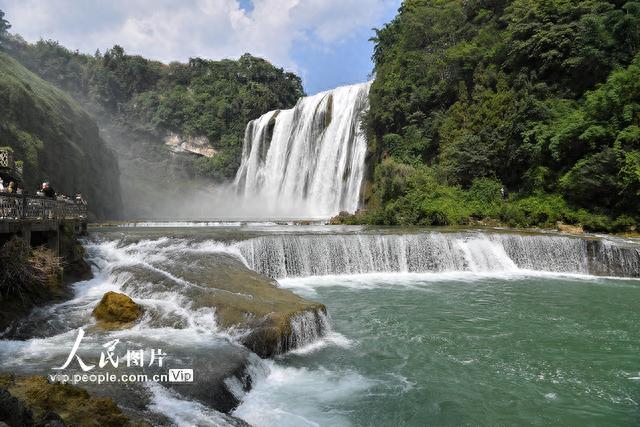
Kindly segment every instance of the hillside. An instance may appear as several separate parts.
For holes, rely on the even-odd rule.
[[[90,203],[90,213],[95,218],[118,218],[122,212],[118,166],[115,156],[100,137],[96,123],[76,102],[63,92],[35,75],[6,54],[0,52],[0,146],[10,146],[14,150],[17,159],[24,159],[24,176],[27,190],[33,194],[43,180],[49,180],[57,191],[71,195],[80,191]]]
[[[594,230],[622,231],[636,227],[640,214],[640,1],[493,0],[405,0],[394,20],[376,32],[374,57],[376,78],[370,94],[371,108],[367,123],[371,160],[370,183],[366,193],[368,212],[357,221],[387,224],[463,224],[484,219],[514,226],[546,226],[561,222],[579,224]]]

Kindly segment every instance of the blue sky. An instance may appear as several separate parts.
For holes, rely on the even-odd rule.
[[[268,59],[275,65],[297,73],[301,76],[307,93],[312,94],[341,85],[365,81],[372,69],[371,57],[372,45],[368,40],[373,34],[371,29],[380,27],[393,18],[400,4],[400,0],[124,0],[98,1],[74,0],[0,0],[0,6],[13,26],[11,31],[20,34],[28,41],[35,41],[41,38],[58,40],[68,48],[93,53],[98,48],[102,51],[116,44],[122,45],[128,52],[167,62],[174,60],[184,61],[193,56],[215,59],[236,58],[246,52]]]

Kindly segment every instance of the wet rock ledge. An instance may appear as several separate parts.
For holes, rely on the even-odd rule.
[[[209,278],[208,288],[191,290],[195,308],[211,307],[216,309],[216,317],[222,328],[235,328],[246,332],[240,340],[247,348],[263,358],[271,357],[308,344],[323,336],[328,331],[328,322],[326,318],[326,309],[323,304],[307,300],[286,289],[278,287],[277,282],[251,270],[234,266],[218,266],[215,277]]]

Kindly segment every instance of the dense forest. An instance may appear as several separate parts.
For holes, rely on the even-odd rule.
[[[639,221],[640,199],[640,1],[509,0],[405,0],[395,20],[376,31],[374,57],[376,78],[370,94],[371,107],[366,121],[372,163],[371,180],[365,193],[368,209],[350,220],[383,224],[419,224],[452,225],[489,219],[514,226],[553,225],[558,222],[583,225],[586,229],[615,231],[633,228]]]
[[[98,117],[110,116],[133,130],[162,133],[175,132],[188,137],[205,137],[217,152],[216,157],[199,159],[197,166],[201,173],[220,181],[233,176],[239,164],[244,130],[247,122],[270,110],[291,107],[303,93],[301,81],[296,75],[275,67],[265,60],[246,54],[237,60],[215,61],[193,58],[186,63],[173,62],[167,65],[135,55],[129,55],[118,45],[102,53],[98,51],[93,56],[69,50],[53,40],[41,40],[35,43],[27,43],[18,35],[8,33],[6,27],[0,36],[0,48],[37,74],[78,99]]]

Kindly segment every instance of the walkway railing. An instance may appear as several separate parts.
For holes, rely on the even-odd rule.
[[[19,195],[8,193],[0,193],[0,221],[12,221],[25,220],[36,221],[59,220],[87,220],[87,205],[68,201],[56,200],[44,197]]]

